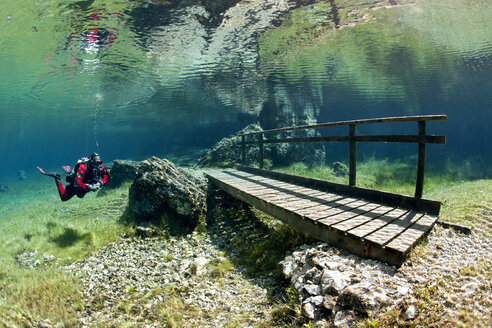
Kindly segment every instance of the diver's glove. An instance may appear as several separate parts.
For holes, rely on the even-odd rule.
[[[86,184],[87,189],[90,191],[97,191],[98,189],[95,185],[91,184]]]
[[[102,183],[99,181],[94,184],[94,185],[96,188],[96,190],[100,189],[102,187]]]

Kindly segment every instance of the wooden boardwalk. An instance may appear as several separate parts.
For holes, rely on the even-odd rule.
[[[333,245],[340,246],[360,256],[381,260],[390,264],[399,265],[404,261],[412,247],[431,230],[437,219],[440,203],[433,201],[322,181],[240,166],[239,169],[214,170],[206,173],[209,180],[219,188],[239,199],[277,218],[309,235]]]

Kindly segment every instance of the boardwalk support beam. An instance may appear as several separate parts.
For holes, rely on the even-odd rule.
[[[418,145],[418,158],[417,177],[415,195],[416,198],[421,198],[423,193],[424,179],[425,172],[426,150],[426,143],[420,142]],[[420,138],[425,138],[426,132],[426,121],[418,121],[418,134]]]
[[[264,165],[264,146],[263,133],[259,133],[261,134],[258,134],[259,152],[259,168],[262,169],[263,169]]]
[[[245,151],[246,146],[245,139],[245,135],[242,135],[241,138],[241,162],[244,166],[246,163],[246,149]]]
[[[350,154],[349,163],[349,185],[351,186],[355,186],[356,184],[356,175],[357,153],[357,148],[355,139],[356,133],[356,125],[354,124],[350,124],[349,127],[349,150]]]

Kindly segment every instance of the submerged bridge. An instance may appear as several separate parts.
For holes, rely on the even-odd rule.
[[[429,200],[422,198],[427,143],[445,144],[445,137],[426,134],[426,121],[443,121],[448,118],[444,115],[392,117],[316,124],[260,131],[241,135],[241,154],[243,164],[245,163],[246,147],[253,145],[258,147],[259,169],[238,164],[235,169],[215,170],[206,173],[210,181],[219,188],[233,196],[277,218],[311,236],[336,246],[340,246],[360,256],[376,259],[399,266],[407,257],[412,247],[430,231],[436,222],[441,206],[440,202]],[[414,197],[357,187],[356,180],[357,146],[358,142],[397,142],[418,144],[418,157],[416,187]],[[349,184],[347,185],[270,171],[263,169],[264,151],[264,144],[283,143],[306,143],[309,142],[347,142],[349,146]],[[356,125],[400,122],[418,122],[418,133],[414,135],[356,135]],[[285,133],[293,130],[327,128],[335,126],[348,126],[348,136],[285,137]],[[269,138],[264,135],[275,135]]]

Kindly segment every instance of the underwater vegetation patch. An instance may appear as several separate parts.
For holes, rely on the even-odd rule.
[[[128,202],[128,192],[129,184],[124,184],[119,188],[111,189],[99,197],[86,197],[82,200],[74,199],[70,205],[71,212],[60,216],[56,211],[66,208],[66,204],[61,204],[57,198],[46,199],[46,194],[42,193],[24,194],[26,205],[3,213],[0,222],[0,234],[4,235],[0,248],[0,327],[43,327],[48,319],[51,324],[67,327],[78,327],[77,312],[83,305],[80,295],[80,283],[78,279],[66,275],[62,268],[92,251],[118,239],[125,232],[129,230],[119,220],[123,214]]]

